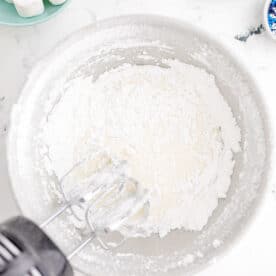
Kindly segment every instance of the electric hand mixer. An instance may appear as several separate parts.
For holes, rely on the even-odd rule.
[[[74,176],[78,174],[88,166],[91,159],[86,158],[81,161],[72,167],[62,178],[58,180],[56,175],[53,175],[54,181],[58,186],[63,199],[63,204],[59,209],[39,226],[24,217],[17,217],[10,220],[0,226],[0,275],[7,276],[73,276],[73,269],[69,261],[89,243],[96,238],[103,249],[109,250],[117,247],[123,243],[126,238],[124,238],[118,243],[108,243],[101,239],[98,234],[102,233],[106,234],[117,230],[138,213],[142,213],[138,220],[146,218],[148,207],[147,191],[141,188],[140,186],[134,179],[127,177],[124,171],[125,161],[113,162],[113,161],[99,169],[78,183],[78,189],[73,189],[67,192],[65,188],[65,183],[69,181],[74,181]],[[87,236],[81,244],[66,256],[45,233],[42,229],[44,228],[66,211],[70,211],[77,220],[84,222],[88,232]],[[133,226],[138,223],[137,218],[132,221]],[[130,223],[127,227],[132,227]]]

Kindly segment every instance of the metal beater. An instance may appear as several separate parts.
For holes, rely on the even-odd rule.
[[[121,245],[127,239],[123,237],[120,242],[114,243],[106,243],[98,234],[107,234],[123,227],[130,229],[147,217],[149,204],[147,191],[141,188],[137,182],[125,174],[126,161],[112,161],[97,170],[90,175],[86,177],[78,184],[77,189],[73,189],[67,192],[65,187],[65,183],[74,181],[74,176],[79,173],[84,171],[92,158],[86,158],[76,164],[60,179],[53,175],[54,180],[58,186],[63,200],[62,206],[51,216],[38,226],[29,220],[23,217],[18,217],[10,220],[0,226],[0,275],[7,276],[16,276],[20,275],[29,276],[69,276],[73,275],[73,270],[69,262],[72,258],[94,239],[97,239],[102,248],[106,250],[111,250]],[[78,221],[85,222],[84,226],[89,233],[82,243],[69,254],[66,257],[62,252],[46,234],[43,230],[56,219],[68,210]],[[129,224],[126,222],[139,212],[140,215]]]

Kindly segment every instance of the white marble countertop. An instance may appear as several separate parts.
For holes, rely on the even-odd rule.
[[[246,42],[237,40],[237,36],[247,36],[251,30],[258,27],[262,22],[262,12],[264,1],[255,0],[159,0],[73,0],[62,13],[49,21],[42,24],[30,27],[21,27],[17,28],[0,26],[0,186],[0,221],[12,215],[16,214],[17,210],[13,207],[11,198],[2,199],[4,194],[10,192],[9,186],[4,184],[9,182],[5,157],[5,140],[9,127],[9,115],[13,103],[15,103],[26,78],[34,63],[57,43],[70,33],[88,24],[93,24],[98,20],[110,16],[133,13],[148,13],[172,16],[192,23],[209,32],[219,40],[243,62],[255,79],[266,104],[271,124],[271,133],[273,138],[273,132],[276,128],[276,108],[274,108],[276,101],[276,42],[269,39],[263,31],[259,34],[249,36]],[[276,198],[274,190],[275,174],[272,167],[272,172],[264,200],[258,211],[258,214],[247,231],[226,255],[201,273],[201,276],[214,276],[218,275],[229,276],[257,276],[261,275],[270,276],[276,276],[276,263],[275,259],[276,245]],[[271,137],[272,146],[274,141]]]

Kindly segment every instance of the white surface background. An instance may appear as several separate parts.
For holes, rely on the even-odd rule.
[[[93,24],[99,19],[116,15],[134,13],[150,13],[171,16],[193,23],[215,36],[221,41],[244,63],[255,79],[266,104],[271,126],[271,144],[276,136],[272,134],[276,126],[276,42],[272,41],[264,33],[252,36],[245,42],[241,42],[233,38],[238,34],[244,34],[252,27],[256,27],[262,22],[262,9],[265,1],[259,0],[154,0],[72,0],[64,12],[46,23],[32,27],[16,28],[0,26],[0,221],[17,213],[12,199],[6,195],[10,192],[5,157],[5,141],[9,126],[9,114],[13,103],[15,103],[28,73],[35,62],[68,34],[88,24]],[[218,275],[227,276],[276,276],[276,197],[274,190],[275,179],[272,166],[270,179],[263,202],[259,209],[256,217],[242,237],[224,257],[220,259],[198,275],[202,276],[214,276]]]

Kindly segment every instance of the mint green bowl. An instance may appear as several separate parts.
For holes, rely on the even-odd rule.
[[[43,22],[49,19],[61,11],[66,5],[69,1],[70,0],[67,0],[64,4],[56,6],[51,4],[47,1],[44,1],[45,10],[43,14],[36,16],[28,18],[24,18],[19,16],[13,4],[8,3],[4,0],[0,0],[0,25],[21,26],[31,25]]]

